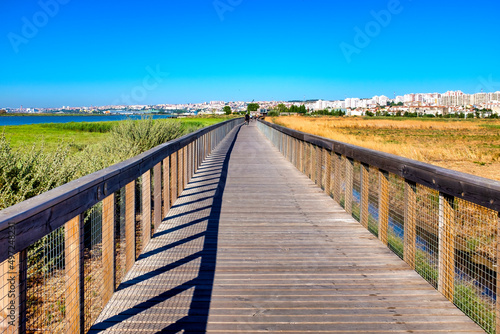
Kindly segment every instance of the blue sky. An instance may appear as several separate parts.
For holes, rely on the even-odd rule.
[[[27,1],[2,0],[0,8],[0,107],[46,107],[103,105],[125,103],[144,104],[200,102],[214,100],[239,100],[342,99],[346,97],[369,97],[382,94],[390,96],[414,92],[444,92],[448,90],[460,90],[469,93],[500,90],[500,25],[498,21],[500,2],[480,0],[466,3],[453,1],[407,0],[358,1],[304,0],[275,1],[269,0],[149,0],[137,1],[55,0]]]

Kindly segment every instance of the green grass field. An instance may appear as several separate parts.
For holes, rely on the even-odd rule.
[[[55,123],[9,126],[0,127],[0,133],[3,132],[10,143],[13,149],[31,149],[34,145],[38,147],[43,146],[44,150],[53,151],[57,149],[62,143],[69,144],[74,152],[79,151],[90,145],[105,141],[110,135],[111,128],[121,122],[72,122],[68,123]],[[225,120],[227,118],[217,118],[187,118],[172,120],[159,119],[155,121],[164,122],[181,122],[185,128],[194,127],[202,127],[215,124]]]

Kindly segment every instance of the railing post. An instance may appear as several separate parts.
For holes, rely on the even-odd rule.
[[[188,169],[187,182],[188,184],[191,179],[193,171],[193,154],[192,156],[193,148],[193,143],[190,143],[188,146]]]
[[[188,146],[185,146],[183,149],[183,185],[182,190],[184,190],[185,189],[188,182],[189,165],[188,164]]]
[[[114,237],[115,233],[114,229],[115,225],[114,222],[115,216],[115,195],[113,193],[107,197],[103,201],[102,233],[102,257],[103,275],[102,288],[103,296],[102,294],[103,305],[106,305],[111,298],[115,290],[116,275],[115,268],[115,246]]]
[[[439,197],[439,246],[438,250],[439,254],[438,263],[439,267],[438,282],[438,291],[442,293],[447,299],[453,301],[454,289],[455,263],[454,257],[455,249],[454,227],[455,223],[454,202],[454,197],[440,192]]]
[[[136,244],[135,213],[136,215],[135,206],[135,186],[136,182],[132,181],[126,185],[125,190],[125,223],[126,259],[126,272],[128,272],[132,267],[136,259]]]
[[[306,176],[310,178],[311,180],[313,179],[312,174],[313,171],[312,166],[312,144],[308,143],[307,144],[307,149],[306,156],[307,160],[306,163],[306,169],[307,171]]]
[[[178,153],[178,157],[177,161],[178,165],[177,170],[177,198],[181,194],[184,188],[183,189],[184,170],[183,165],[184,159],[183,154],[183,150],[182,148],[176,153]]]
[[[369,165],[362,164],[360,169],[361,173],[361,200],[360,221],[362,226],[368,229],[369,213],[369,176],[370,178],[369,169]]]
[[[416,210],[417,202],[416,183],[406,180],[405,181],[405,188],[404,219],[404,261],[409,264],[412,269],[415,269],[415,259],[416,237]]]
[[[298,160],[299,170],[300,172],[305,173],[304,166],[304,160],[305,156],[303,152],[304,150],[304,143],[303,141],[299,141],[299,152],[298,156],[299,162]]]
[[[500,296],[500,244],[499,240],[500,236],[500,212],[497,212],[497,233],[495,243],[496,241],[496,257],[497,261],[496,266],[496,283],[497,281],[496,288],[496,293],[497,299],[495,304],[496,310],[496,333],[500,333],[500,301],[498,300],[498,296]]]
[[[318,166],[319,160],[318,162],[317,146],[313,145],[311,147],[311,178],[316,185],[318,185],[318,180],[317,176],[318,172]]]
[[[172,205],[174,204],[177,198],[177,192],[178,194],[177,187],[177,178],[178,180],[177,173],[177,160],[178,152],[174,152],[171,156],[170,158],[171,162],[171,201]]]
[[[151,188],[150,172],[148,169],[142,176],[142,251],[146,247],[150,240],[151,236]]]
[[[27,299],[21,296],[22,289],[26,287],[26,283],[22,284],[23,269],[21,262],[23,255],[19,253],[11,255],[1,264],[0,275],[0,294],[0,330],[2,330],[2,334],[11,334],[24,333],[26,326],[26,313],[24,316],[24,325],[20,317],[23,308],[22,301]],[[27,309],[24,305],[24,311]],[[24,258],[26,254],[24,251]]]
[[[353,174],[354,162],[351,158],[346,158],[346,170],[345,191],[345,210],[348,214],[352,215],[352,211],[353,191]]]
[[[65,291],[65,302],[66,318],[65,329],[66,333],[83,333],[84,329],[80,327],[84,316],[81,312],[82,308],[80,306],[83,301],[80,297],[81,295],[80,290],[82,290],[81,279],[84,274],[82,270],[83,254],[81,247],[81,238],[84,236],[80,234],[81,217],[80,215],[66,223],[65,230],[65,272],[66,276]]]
[[[166,157],[163,161],[163,217],[166,217],[170,208],[170,157]]]
[[[154,233],[158,228],[162,221],[162,190],[161,163],[159,163],[154,166],[154,225],[153,223],[154,229]]]
[[[341,161],[342,157],[338,154],[333,152],[333,161],[334,169],[333,190],[333,196],[334,200],[338,203],[340,203],[341,199]]]
[[[331,196],[332,190],[332,152],[329,151],[325,149],[325,193],[329,196]]]
[[[378,206],[378,214],[379,218],[378,225],[379,225],[378,234],[379,239],[384,245],[388,245],[388,240],[387,236],[389,216],[389,174],[382,170],[378,170],[379,183]]]
[[[19,309],[18,313],[19,333],[26,333],[27,327],[26,328],[27,320],[27,288],[28,290],[27,281],[28,263],[27,250],[23,248],[18,254],[18,268],[19,272],[18,281],[18,301]]]

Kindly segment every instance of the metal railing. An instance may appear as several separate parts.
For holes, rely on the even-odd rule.
[[[498,238],[500,202],[500,182],[442,168],[412,160],[331,140],[282,127],[260,120],[258,127],[289,161],[319,186],[349,213],[448,299],[489,333],[500,333],[500,305],[496,301],[500,288],[497,284],[499,272]]]
[[[233,119],[208,127],[161,145],[131,159],[69,183],[9,208],[0,212],[0,333],[30,333],[35,332],[58,333],[84,333],[89,329],[154,233],[173,204],[203,160],[233,128],[242,123],[242,119]]]

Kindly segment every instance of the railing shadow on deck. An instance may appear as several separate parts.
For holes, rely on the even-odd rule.
[[[0,241],[4,246],[0,250],[0,331],[7,333],[22,333],[34,331],[84,333],[89,329],[114,292],[169,271],[198,258],[202,260],[199,277],[173,288],[150,300],[136,306],[137,308],[170,298],[194,286],[197,296],[205,294],[201,282],[213,281],[213,270],[215,263],[215,250],[211,243],[217,240],[218,220],[220,202],[226,178],[203,186],[213,185],[216,190],[215,203],[208,217],[209,227],[203,234],[205,241],[204,250],[126,282],[122,281],[136,260],[144,260],[158,252],[153,250],[139,255],[147,245],[172,206],[196,171],[210,172],[220,166],[227,174],[227,157],[213,155],[211,162],[201,167],[202,162],[235,127],[242,123],[242,119],[234,119],[211,126],[159,146],[134,158],[65,185],[0,212]],[[199,298],[193,298],[192,307],[209,313],[206,302]],[[184,239],[177,244],[187,243],[191,239]],[[188,188],[192,191],[198,187],[194,184]],[[174,228],[157,235],[174,232]],[[193,221],[180,229],[197,223]],[[164,248],[176,247],[174,243]]]

